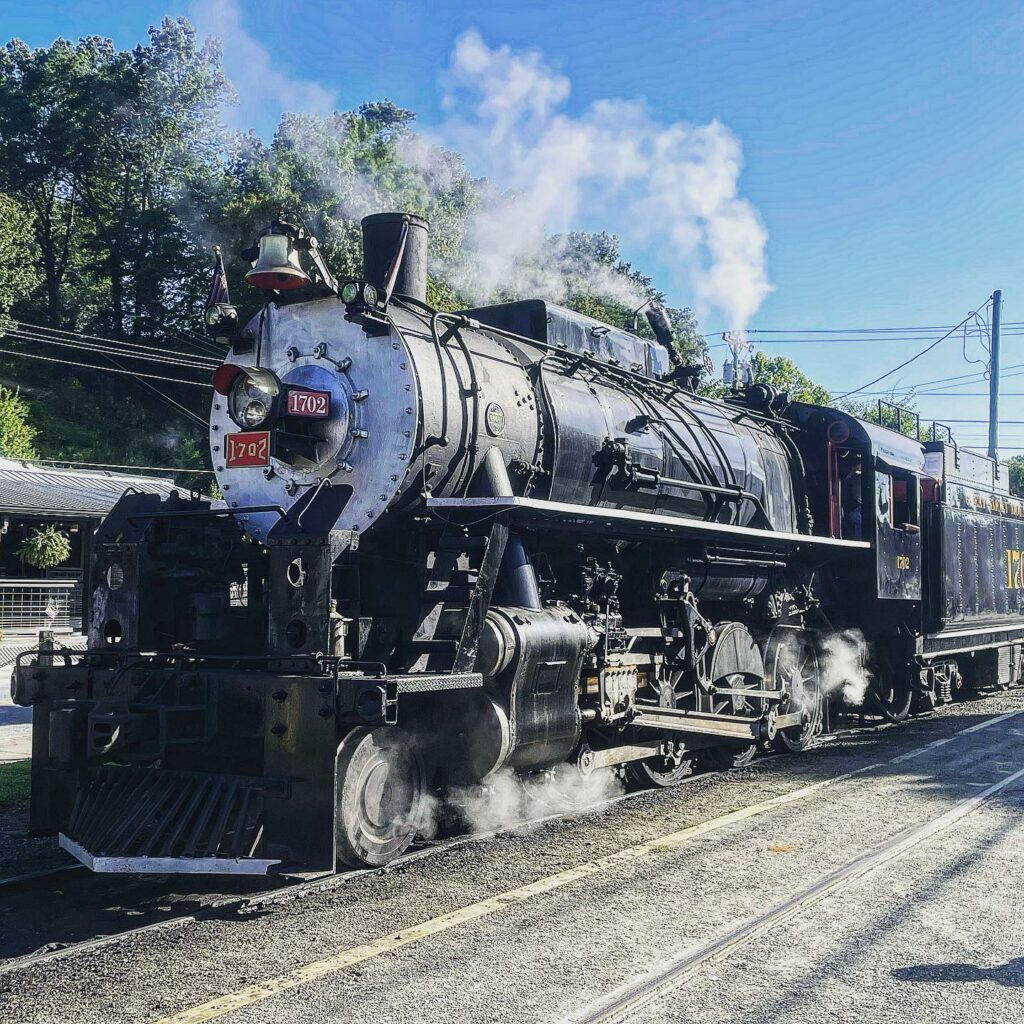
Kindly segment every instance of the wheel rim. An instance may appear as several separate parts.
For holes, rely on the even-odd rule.
[[[759,689],[763,687],[764,666],[761,655],[748,630],[741,623],[729,622],[715,627],[719,634],[708,664],[708,677],[713,684],[729,689]],[[747,765],[758,751],[756,743],[737,742],[721,747],[716,747],[702,753],[702,758],[714,766],[727,769]],[[714,695],[711,706],[714,713],[730,713],[741,718],[761,718],[765,699],[741,694]]]
[[[771,645],[768,662],[774,686],[789,693],[789,698],[780,709],[781,713],[807,712],[807,720],[804,724],[780,730],[776,738],[780,748],[799,752],[806,749],[821,730],[823,712],[819,660],[813,642],[807,637],[795,635],[796,631],[786,630],[782,637]]]
[[[336,844],[339,861],[350,866],[383,866],[406,850],[424,824],[424,781],[421,763],[406,734],[397,729],[384,727],[375,729],[355,729],[346,737],[339,751],[337,773]]]

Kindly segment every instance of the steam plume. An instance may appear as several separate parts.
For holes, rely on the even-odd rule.
[[[439,135],[468,155],[498,187],[477,212],[470,241],[476,256],[476,273],[485,291],[511,279],[524,258],[540,251],[546,234],[569,231],[584,219],[598,221],[631,244],[668,250],[678,271],[675,284],[692,292],[699,316],[717,309],[731,329],[742,330],[770,290],[765,267],[766,230],[755,208],[737,193],[743,154],[737,137],[718,120],[702,125],[657,122],[643,102],[610,99],[594,102],[579,116],[568,115],[562,108],[571,91],[568,79],[550,69],[537,51],[515,52],[507,46],[492,48],[472,29],[459,38],[442,81],[448,118]]]

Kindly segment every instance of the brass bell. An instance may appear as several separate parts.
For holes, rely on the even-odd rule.
[[[292,246],[288,235],[271,229],[259,238],[258,258],[254,266],[245,276],[246,283],[256,288],[280,291],[293,290],[307,287],[311,284],[311,280],[301,267],[297,250]]]

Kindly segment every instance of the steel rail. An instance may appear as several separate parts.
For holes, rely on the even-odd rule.
[[[564,1024],[620,1024],[653,1002],[672,993],[706,963],[721,960],[740,947],[770,931],[836,892],[846,887],[941,832],[947,830],[997,795],[1024,778],[1023,767],[974,795],[960,800],[948,810],[918,825],[909,827],[817,880],[762,914],[747,921],[718,938],[676,959],[663,969],[645,976],[612,993],[591,1006],[564,1019]]]

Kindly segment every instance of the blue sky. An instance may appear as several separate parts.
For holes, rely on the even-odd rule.
[[[1024,59],[1024,4],[991,2],[741,2],[676,3],[641,0],[599,2],[315,2],[231,3],[139,2],[121,5],[84,0],[30,4],[0,0],[3,33],[42,46],[58,35],[106,34],[122,46],[133,45],[163,14],[185,14],[202,25],[224,25],[225,10],[238,24],[225,43],[228,72],[245,95],[235,116],[268,136],[285,105],[349,107],[385,96],[416,111],[424,127],[444,124],[442,75],[459,35],[474,27],[488,46],[540,51],[545,67],[572,83],[561,109],[567,117],[584,117],[596,100],[642,100],[658,124],[723,122],[743,146],[740,194],[756,208],[767,229],[766,268],[772,290],[751,320],[752,328],[784,330],[953,324],[998,287],[1005,295],[1004,320],[1024,322]],[[838,391],[864,383],[924,345],[904,340],[869,344],[764,346],[765,351],[793,356],[815,379]],[[628,243],[626,255],[655,278],[677,305],[693,301],[678,273],[671,245]],[[892,379],[906,384],[970,372],[958,340],[951,339]],[[987,403],[980,397],[923,396],[918,402],[925,415],[982,419]],[[606,208],[596,213],[582,203],[577,226],[617,228]],[[1024,363],[1024,337],[1005,337],[1003,364]],[[1007,397],[1003,418],[1024,420],[1023,399]],[[1005,447],[1024,446],[1024,426],[1005,426]],[[959,432],[966,439],[983,434],[983,427],[964,424]],[[708,331],[726,326],[713,310],[704,321]],[[466,154],[482,172],[487,154]],[[1003,390],[1024,392],[1013,379],[1007,377]],[[967,354],[982,356],[976,341]]]

